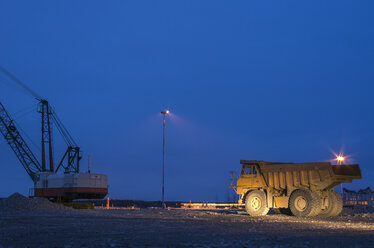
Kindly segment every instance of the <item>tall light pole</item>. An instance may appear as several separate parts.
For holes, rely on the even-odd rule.
[[[166,115],[169,114],[169,110],[164,110],[166,111],[161,111],[161,113],[163,116],[163,162],[162,179],[162,208],[165,208],[164,195],[165,190],[164,192],[165,175],[165,125]]]
[[[336,157],[337,163],[338,165],[342,165],[345,159],[345,157],[341,154],[340,154]],[[341,194],[343,198],[343,184],[341,184]]]

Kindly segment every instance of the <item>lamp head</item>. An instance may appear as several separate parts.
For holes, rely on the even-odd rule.
[[[337,156],[336,160],[339,161],[343,161],[346,159],[342,156],[340,155],[338,156]]]

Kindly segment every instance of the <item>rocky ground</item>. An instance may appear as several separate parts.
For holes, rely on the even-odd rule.
[[[338,217],[320,218],[299,218],[283,215],[270,215],[258,218],[248,216],[242,210],[236,211],[187,210],[177,209],[170,210],[152,209],[128,210],[108,210],[104,209],[86,210],[74,210],[69,208],[43,203],[49,206],[42,210],[31,207],[11,210],[9,202],[5,210],[3,201],[0,205],[0,247],[123,247],[374,247],[374,214],[370,213],[355,214],[351,210]]]

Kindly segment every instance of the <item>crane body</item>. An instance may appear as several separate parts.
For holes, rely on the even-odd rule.
[[[38,179],[34,185],[34,197],[42,197],[54,199],[58,201],[70,201],[76,199],[101,199],[105,197],[108,192],[107,177],[105,174],[81,173],[77,173],[57,174],[53,172],[39,172],[38,175]]]

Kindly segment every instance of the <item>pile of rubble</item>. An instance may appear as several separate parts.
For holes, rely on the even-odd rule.
[[[71,209],[61,204],[55,203],[50,202],[48,199],[42,198],[29,198],[22,195],[18,193],[15,193],[10,196],[9,197],[4,199],[0,199],[0,211],[35,211],[62,210],[66,210]]]

